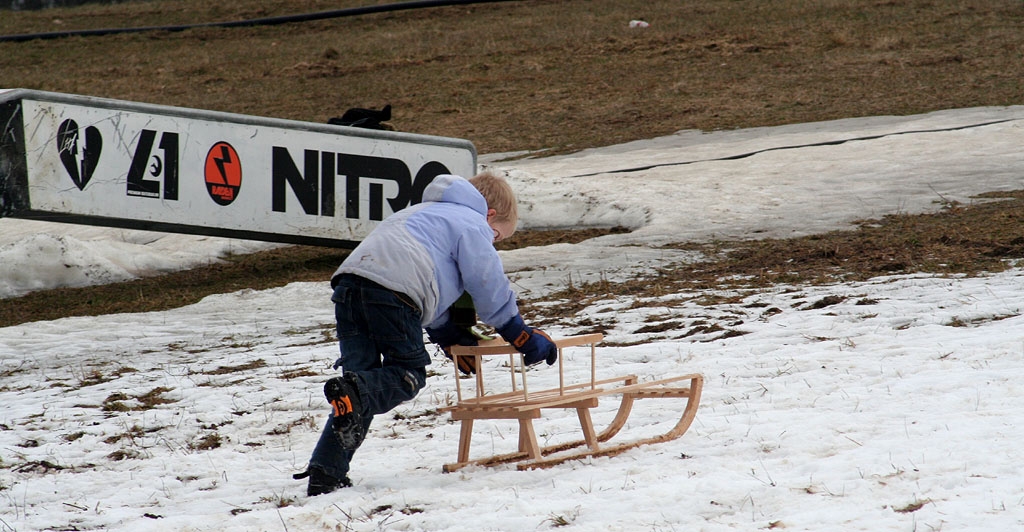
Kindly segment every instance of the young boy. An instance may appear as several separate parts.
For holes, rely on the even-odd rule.
[[[341,356],[334,366],[343,368],[343,376],[330,379],[323,390],[333,409],[305,471],[294,478],[309,478],[307,492],[310,497],[352,485],[347,475],[353,454],[362,442],[374,415],[385,413],[413,397],[425,386],[425,366],[431,363],[423,341],[422,329],[447,353],[452,345],[476,345],[476,338],[453,323],[449,308],[466,291],[482,321],[495,327],[499,334],[524,354],[526,364],[555,363],[558,350],[544,332],[525,325],[519,312],[515,296],[493,243],[513,234],[518,218],[515,196],[504,178],[485,172],[468,180],[452,175],[438,175],[424,191],[422,202],[388,216],[346,259],[331,278]]]

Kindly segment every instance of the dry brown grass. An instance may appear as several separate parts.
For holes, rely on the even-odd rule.
[[[0,85],[322,122],[350,107],[394,106],[393,125],[399,130],[471,139],[482,153],[545,149],[566,151],[668,134],[681,129],[713,130],[875,115],[898,115],[969,106],[1017,104],[1024,100],[1024,5],[1019,0],[817,1],[704,0],[700,1],[580,0],[556,1],[529,0],[398,12],[278,26],[233,29],[207,28],[175,33],[160,32],[0,44]],[[366,5],[367,1],[242,0],[225,5],[197,0],[158,0],[48,11],[7,13],[0,17],[0,34],[233,20]],[[641,17],[652,24],[645,30],[629,29],[628,20]]]
[[[717,130],[877,115],[903,115],[943,109],[1024,103],[1024,4],[1018,0],[844,0],[763,2],[759,0],[646,1],[632,0],[529,0],[401,12],[270,27],[190,30],[0,44],[0,87],[19,87],[214,110],[322,122],[348,108],[394,105],[392,124],[397,130],[470,139],[481,153],[545,149],[557,153],[664,135],[683,129]],[[937,216],[893,216],[856,230],[794,240],[716,243],[709,249],[720,259],[700,267],[666,270],[657,282],[577,288],[578,293],[668,288],[679,282],[715,284],[722,276],[748,276],[764,282],[856,278],[892,271],[981,272],[1020,256],[1018,199],[991,205],[953,206]],[[337,250],[291,248],[226,261],[210,268],[105,287],[53,291],[0,301],[0,326],[60,316],[159,309],[190,303],[208,293],[273,286],[299,280],[325,281],[343,255]],[[2,13],[0,34],[234,20],[365,5],[368,1],[243,0],[226,5],[196,0],[156,0],[36,12]],[[520,235],[516,245],[580,238],[564,233]],[[626,24],[637,17],[652,23],[646,30],[631,30]]]
[[[676,247],[701,251],[711,259],[695,264],[679,264],[666,267],[650,278],[639,278],[623,283],[600,282],[571,287],[549,297],[566,303],[544,309],[545,321],[567,319],[594,301],[614,296],[650,298],[686,290],[712,289],[757,290],[781,283],[795,285],[862,281],[881,275],[912,273],[977,275],[986,272],[998,272],[1017,265],[1024,257],[1024,191],[985,195],[981,199],[1000,199],[996,201],[982,201],[968,206],[952,203],[939,213],[914,215],[889,215],[880,220],[864,221],[856,230],[838,231],[792,239],[770,239],[749,241],[682,244]]]
[[[612,284],[604,282],[575,286],[551,297],[576,302],[570,307],[561,307],[568,316],[594,300],[611,295],[625,295],[643,298],[696,289],[755,289],[777,283],[797,284],[860,281],[876,276],[902,273],[961,274],[974,275],[985,272],[998,272],[1017,265],[1024,257],[1024,190],[994,194],[982,194],[983,198],[1000,198],[995,202],[982,202],[969,206],[950,204],[943,211],[933,214],[887,216],[881,220],[862,221],[857,229],[835,231],[796,238],[700,243],[682,243],[678,248],[695,250],[707,255],[712,259],[698,264],[676,265],[662,269],[653,277]]]

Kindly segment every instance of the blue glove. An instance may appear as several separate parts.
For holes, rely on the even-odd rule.
[[[426,328],[429,340],[433,343],[439,345],[448,359],[453,360],[454,358],[451,354],[450,349],[452,345],[473,346],[478,345],[478,338],[465,328],[459,327],[449,320],[437,328]],[[472,374],[476,373],[476,369],[473,357],[460,357],[458,358],[459,370],[466,374]]]
[[[538,329],[534,329],[526,325],[521,316],[517,314],[505,325],[497,329],[498,333],[511,345],[524,354],[524,360],[527,365],[533,365],[545,360],[549,366],[557,362],[558,352],[557,347],[546,333]]]

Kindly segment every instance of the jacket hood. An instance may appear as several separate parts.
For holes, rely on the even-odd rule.
[[[447,174],[443,174],[435,177],[433,181],[425,188],[422,198],[424,202],[445,202],[465,205],[485,216],[487,212],[487,204],[485,199],[475,187],[467,180],[458,176]]]

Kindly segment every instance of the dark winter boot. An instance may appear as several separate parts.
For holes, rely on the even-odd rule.
[[[297,480],[308,478],[307,496],[314,496],[331,492],[344,487],[351,487],[352,485],[347,475],[340,479],[330,476],[320,467],[313,466],[308,468],[304,472],[293,475],[293,478]]]
[[[340,377],[336,377],[327,381],[324,388],[325,395],[333,410],[333,429],[339,440],[341,447],[346,450],[356,450],[364,439],[366,432],[362,415],[362,407],[358,392],[358,387],[354,374],[347,373]]]

